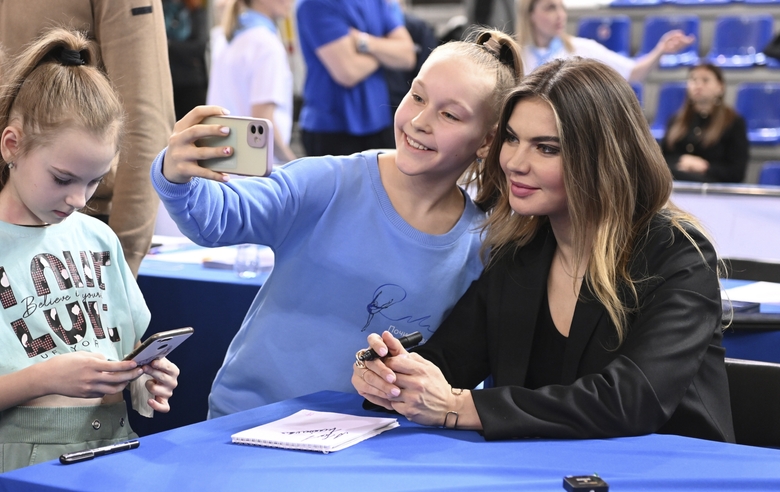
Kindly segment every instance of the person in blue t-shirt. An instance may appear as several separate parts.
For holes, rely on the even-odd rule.
[[[428,337],[482,269],[479,228],[485,216],[457,183],[466,170],[485,157],[495,131],[501,95],[515,84],[522,72],[517,44],[507,35],[496,31],[483,31],[468,42],[452,42],[438,48],[430,55],[395,114],[395,151],[368,151],[344,157],[305,157],[274,170],[270,177],[228,180],[227,176],[198,166],[196,160],[232,153],[232,148],[197,148],[193,142],[202,137],[221,134],[219,125],[198,124],[207,116],[223,113],[221,108],[213,106],[198,107],[177,123],[168,148],[153,162],[152,181],[164,204],[181,231],[198,244],[212,246],[253,243],[271,246],[275,254],[275,268],[255,299],[216,376],[209,401],[211,418],[321,390],[353,391],[348,378],[350,370],[338,361],[362,348],[367,334],[389,330],[400,336],[419,330]]]
[[[303,91],[303,104],[299,119],[302,141],[308,156],[345,155],[369,149],[393,148],[393,118],[383,68],[407,70],[412,69],[415,63],[414,43],[404,24],[403,14],[396,4],[389,0],[300,0],[296,12],[302,54],[307,67]]]

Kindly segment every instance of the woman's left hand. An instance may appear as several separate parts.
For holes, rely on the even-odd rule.
[[[401,389],[400,394],[396,397],[389,398],[389,402],[394,410],[416,423],[427,425],[444,425],[447,413],[456,408],[455,397],[451,387],[437,366],[415,353],[408,353],[398,356],[389,358],[384,361],[386,366],[396,374],[395,385]]]
[[[384,332],[381,336],[374,334],[369,335],[367,339],[369,345],[376,353],[385,356],[365,363],[365,367],[353,366],[352,384],[361,396],[378,405],[397,411],[413,422],[429,425],[442,425],[447,412],[452,409],[448,400],[453,397],[450,387],[439,368],[419,355],[407,352],[396,338],[388,332]]]
[[[152,377],[145,383],[147,390],[154,396],[147,401],[154,411],[166,413],[171,409],[168,402],[178,384],[178,376],[180,372],[178,367],[166,358],[161,358],[153,361],[143,367],[143,372]]]

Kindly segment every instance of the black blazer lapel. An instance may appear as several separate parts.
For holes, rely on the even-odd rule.
[[[497,355],[498,360],[491,362],[496,386],[513,385],[523,385],[533,342],[535,327],[543,292],[546,288],[549,269],[556,246],[556,241],[549,226],[542,228],[532,242],[525,246],[516,250],[512,260],[499,263],[495,266],[507,268],[507,273],[503,277],[503,284],[500,288],[501,298],[499,320],[509,325],[509,329],[498,330],[502,333],[501,345],[516,347],[516,350],[500,350]]]
[[[584,352],[603,316],[607,316],[604,308],[589,288],[587,282],[583,282],[579,298],[576,305],[569,336],[564,357],[564,364],[562,370],[562,384],[566,385],[571,384],[578,378],[578,371]]]

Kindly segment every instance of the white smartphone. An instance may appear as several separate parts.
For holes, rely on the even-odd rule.
[[[123,359],[126,360],[135,360],[139,366],[148,364],[152,361],[166,356],[176,348],[194,332],[193,327],[186,327],[157,333],[152,335]]]
[[[258,118],[226,116],[212,116],[204,119],[201,124],[214,124],[229,127],[230,133],[224,136],[206,137],[197,141],[196,145],[200,146],[219,147],[231,146],[234,152],[229,156],[198,161],[200,166],[219,172],[248,176],[269,176],[272,170],[274,161],[273,142],[274,131],[272,122],[268,119]]]

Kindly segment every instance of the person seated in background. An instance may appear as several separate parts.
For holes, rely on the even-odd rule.
[[[734,437],[722,340],[721,305],[716,252],[695,219],[669,203],[673,181],[630,85],[616,71],[593,59],[576,58],[551,61],[527,76],[506,100],[484,169],[483,186],[476,200],[488,210],[483,248],[491,253],[488,265],[429,340],[409,354],[390,333],[368,335],[369,344],[383,359],[353,365],[352,383],[362,396],[419,424],[482,430],[486,439],[541,438],[604,438],[661,432],[734,443]],[[470,390],[492,375],[492,387]]]
[[[677,52],[693,43],[696,37],[685,34],[679,30],[672,30],[663,35],[653,50],[640,58],[633,59],[614,52],[594,40],[572,36],[565,32],[567,21],[567,13],[562,0],[520,0],[518,4],[517,39],[523,48],[523,62],[526,73],[530,73],[539,66],[550,60],[575,56],[597,59],[615,69],[629,82],[642,82],[657,65],[663,55]]]
[[[687,80],[686,99],[682,108],[668,122],[661,146],[665,158],[675,180],[706,182],[729,182],[738,183],[743,181],[749,157],[749,144],[745,120],[732,108],[723,102],[725,89],[723,73],[720,68],[708,63],[704,63],[690,69]]]

